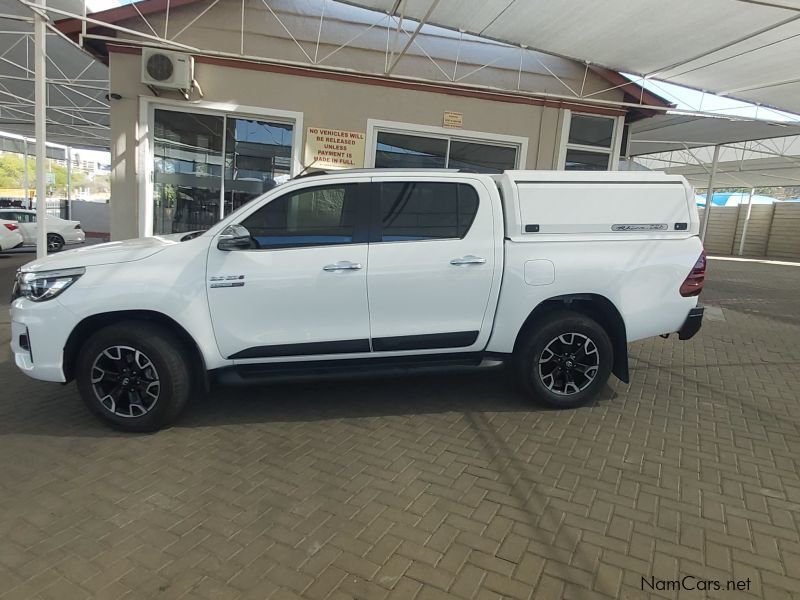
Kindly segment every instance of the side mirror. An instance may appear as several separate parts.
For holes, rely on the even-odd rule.
[[[219,250],[225,251],[229,251],[246,249],[250,249],[254,247],[252,238],[249,231],[244,226],[237,224],[226,226],[219,236],[217,246]]]

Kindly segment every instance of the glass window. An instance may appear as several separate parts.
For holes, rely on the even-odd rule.
[[[512,147],[455,140],[451,140],[448,164],[449,169],[469,169],[484,173],[501,173],[505,170],[510,170],[516,168],[516,148]]]
[[[225,161],[225,215],[237,209],[245,203],[288,179],[291,168],[291,156],[293,136],[293,128],[291,124],[267,122],[228,116],[226,120]]]
[[[614,152],[614,129],[616,125],[616,118],[574,113],[570,113],[568,138],[565,147],[566,151],[564,169],[569,170],[609,170],[612,166],[612,159]]]
[[[229,115],[210,115],[159,109],[154,110],[154,233],[171,233],[207,229],[233,210],[289,178],[294,127],[290,124],[269,122]],[[224,200],[220,197],[223,193],[223,173],[224,177]]]
[[[359,184],[346,184],[308,188],[291,193],[273,200],[245,219],[242,223],[262,248],[296,247],[352,243],[355,233]]]
[[[457,238],[464,238],[470,227],[478,210],[478,196],[474,188],[466,184],[438,182],[383,182],[381,186],[381,241],[400,241]]]
[[[610,155],[606,153],[586,151],[573,149],[568,149],[566,155],[565,170],[577,170],[600,171],[609,169],[609,165]]]
[[[614,125],[614,121],[612,118],[573,113],[571,117],[568,144],[595,146],[606,148],[610,148],[612,144]]]
[[[378,132],[377,137],[375,168],[444,168],[446,164],[447,147],[448,143],[446,139],[434,138],[386,132]]]
[[[497,173],[517,167],[517,147],[458,139],[445,135],[430,138],[423,135],[384,132],[377,132],[375,163],[375,168],[440,168],[463,169],[485,173]]]
[[[220,219],[220,201],[221,183],[223,116],[209,115],[157,109],[154,120],[154,220],[153,229],[156,234],[183,232],[208,228]]]

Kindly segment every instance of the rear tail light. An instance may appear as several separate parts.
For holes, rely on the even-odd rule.
[[[705,250],[703,251],[689,274],[680,287],[680,292],[681,296],[686,297],[698,296],[703,289],[707,262]]]
[[[12,223],[5,223],[4,225],[8,230],[13,231],[17,230],[18,228],[18,226],[16,224]]]

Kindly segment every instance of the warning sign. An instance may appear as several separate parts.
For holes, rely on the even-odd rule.
[[[443,126],[446,128],[463,128],[463,113],[451,111],[445,111],[443,118]]]
[[[313,163],[314,168],[342,169],[355,168],[360,168],[364,166],[365,145],[365,133],[308,127],[307,134],[304,165],[308,166]]]

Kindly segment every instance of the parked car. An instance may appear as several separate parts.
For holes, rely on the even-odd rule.
[[[85,242],[85,234],[79,221],[67,220],[48,215],[46,219],[47,241],[48,252],[57,252],[61,250],[68,244],[79,244]],[[35,246],[37,242],[37,214],[35,210],[8,208],[0,208],[0,218],[10,219],[18,222],[20,231],[24,239],[24,246]]]
[[[700,329],[703,312],[697,297],[704,285],[705,264],[693,191],[682,177],[660,173],[512,171],[496,176],[450,171],[355,171],[296,178],[240,208],[206,232],[152,237],[77,249],[26,264],[18,273],[11,308],[12,349],[17,366],[32,378],[57,382],[75,381],[89,409],[117,429],[148,432],[167,425],[212,380],[240,384],[290,377],[505,361],[522,389],[532,398],[548,406],[570,408],[594,399],[612,374],[628,382],[627,343],[676,331],[681,339],[691,338]]]
[[[8,250],[23,245],[23,236],[22,236],[17,222],[0,218],[0,251]]]

